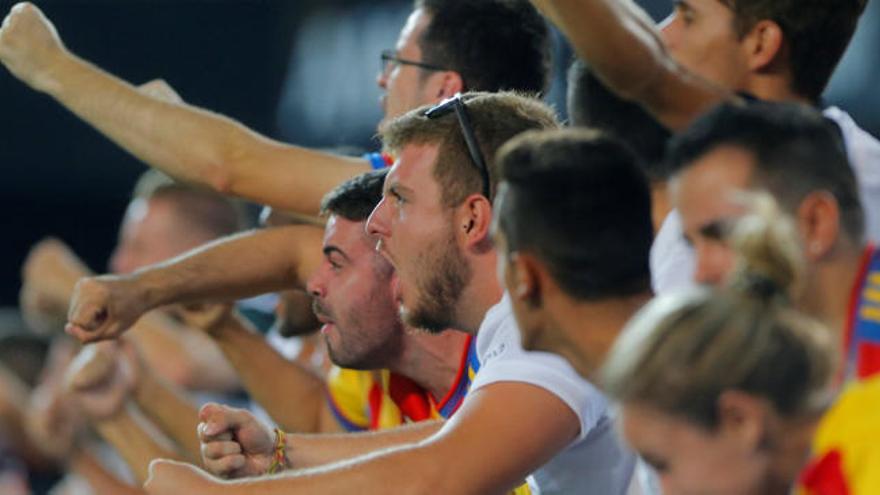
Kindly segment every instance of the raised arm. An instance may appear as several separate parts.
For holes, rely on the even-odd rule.
[[[129,275],[86,278],[78,282],[71,303],[67,331],[85,342],[116,337],[126,330],[147,311],[166,304],[211,301],[226,301],[302,285],[312,271],[321,261],[322,229],[310,226],[287,226],[249,232],[225,238],[203,246],[171,260],[145,268]]]
[[[134,87],[78,57],[65,48],[52,24],[36,7],[28,3],[20,3],[11,10],[0,31],[0,61],[18,78],[35,90],[47,93],[72,112],[136,157],[178,179],[208,186],[220,192],[306,214],[316,214],[324,194],[343,181],[369,170],[371,166],[364,160],[344,157],[284,144],[260,135],[226,117],[183,103],[167,102],[140,92]]]
[[[689,72],[674,61],[665,49],[658,30],[648,15],[631,0],[532,0],[533,4],[564,33],[581,59],[588,63],[597,76],[611,89],[622,97],[638,102],[666,126],[675,130],[684,128],[696,117],[717,103],[735,97],[732,93]]]

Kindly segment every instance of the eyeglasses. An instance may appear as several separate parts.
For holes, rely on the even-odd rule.
[[[483,183],[483,194],[487,199],[491,199],[491,192],[489,171],[479,147],[470,119],[466,106],[465,101],[462,97],[461,93],[457,93],[452,97],[447,99],[435,106],[425,111],[424,116],[429,119],[434,119],[439,118],[453,111],[455,112],[471,159],[481,175]]]
[[[447,71],[448,69],[438,66],[421,62],[404,59],[398,57],[396,52],[392,50],[383,50],[381,53],[381,70],[384,75],[391,67],[393,65],[407,65],[417,67],[425,70],[436,71]]]

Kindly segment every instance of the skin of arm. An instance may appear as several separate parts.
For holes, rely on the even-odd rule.
[[[336,493],[385,494],[389,493],[416,494],[426,493],[503,494],[520,484],[527,475],[545,463],[574,440],[579,432],[579,420],[571,409],[553,394],[539,387],[515,382],[500,382],[472,392],[456,415],[436,434],[418,443],[396,447],[339,463],[306,470],[286,473],[276,477],[230,481],[221,481],[186,465],[153,462],[152,475],[145,487],[151,495],[171,494],[180,487],[187,487],[187,493],[227,493],[241,495],[259,494],[266,495],[300,493]],[[492,459],[491,463],[483,463],[483,459]]]
[[[270,346],[264,337],[253,330],[247,322],[233,312],[228,312],[208,331],[219,345],[224,354],[238,372],[248,392],[285,431],[312,433],[341,431],[339,423],[333,419],[325,397],[326,391],[323,378],[298,363],[286,359]]]
[[[662,123],[673,130],[683,129],[695,118],[716,104],[735,98],[732,93],[690,73],[674,61],[667,52],[652,19],[631,0],[532,0],[533,4],[563,32],[581,59],[588,63],[602,81],[620,96],[640,103]]]
[[[82,449],[77,449],[73,454],[68,465],[69,469],[86,480],[93,491],[94,495],[142,495],[145,493],[142,489],[126,484],[108,472],[101,465],[90,452]]]
[[[212,301],[226,301],[301,285],[321,262],[323,230],[317,227],[297,225],[264,229],[232,236],[213,242],[173,259],[124,276],[106,276],[82,279],[77,284],[71,303],[67,331],[83,341],[92,341],[116,337],[131,326],[144,312],[166,304]]]
[[[136,157],[180,180],[206,185],[220,192],[308,215],[317,214],[322,196],[341,182],[369,170],[369,164],[361,159],[347,158],[280,143],[260,135],[226,117],[183,103],[166,102],[141,93],[134,87],[74,55],[64,47],[53,25],[34,5],[23,3],[13,8],[0,31],[0,60],[17,77],[36,90],[47,93],[72,112]]]

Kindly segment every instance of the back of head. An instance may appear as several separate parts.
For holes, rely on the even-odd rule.
[[[471,194],[479,194],[483,189],[483,180],[470,155],[456,114],[452,112],[433,118],[425,117],[428,106],[414,110],[384,125],[380,132],[385,147],[393,153],[410,144],[437,144],[440,148],[433,175],[440,185],[443,203],[449,206],[457,206]],[[494,93],[470,93],[462,95],[479,148],[489,169],[491,188],[493,196],[497,171],[491,166],[498,151],[505,142],[525,131],[559,128],[559,124],[553,109],[534,98],[510,92]]]
[[[753,202],[756,212],[744,218],[733,231],[733,242],[741,258],[739,270],[729,286],[721,289],[687,293],[655,299],[629,323],[613,349],[603,369],[604,383],[609,394],[622,402],[647,405],[707,428],[714,428],[719,422],[718,400],[725,391],[736,390],[767,400],[782,417],[813,417],[823,412],[831,402],[836,353],[833,334],[818,322],[794,310],[790,303],[789,292],[797,285],[801,269],[794,228],[790,221],[779,213],[772,198],[765,194]]]
[[[366,221],[378,203],[381,201],[384,181],[388,168],[365,173],[344,182],[325,195],[322,201],[321,208],[322,215],[336,215],[351,221],[357,222]]]
[[[791,70],[793,91],[813,101],[818,101],[854,34],[860,16],[868,0],[720,0],[731,9],[735,15],[734,27],[740,36],[744,35],[760,20],[771,20],[779,25],[785,37],[785,44],[782,49],[786,51]]]
[[[626,144],[636,153],[645,172],[651,180],[664,180],[666,176],[663,166],[663,158],[667,143],[671,136],[670,131],[660,124],[638,104],[624,100],[612,92],[598,79],[584,62],[577,60],[571,66],[568,76],[568,89],[567,106],[571,125],[596,128],[608,133]]]
[[[754,186],[770,191],[788,212],[795,212],[800,203],[808,194],[818,191],[828,191],[839,205],[844,233],[855,243],[861,243],[864,229],[864,215],[859,198],[856,179],[850,164],[839,128],[812,108],[800,104],[755,102],[745,105],[724,104],[717,107],[700,118],[672,140],[667,158],[667,168],[672,176],[685,170],[701,157],[720,147],[730,146],[746,150],[754,159],[754,171],[752,178]]]
[[[528,251],[543,262],[562,289],[573,298],[587,300],[634,295],[650,290],[650,278],[648,258],[653,237],[650,195],[646,179],[637,166],[635,156],[621,143],[597,131],[581,129],[527,132],[507,143],[498,154],[501,185],[496,203],[498,223],[509,251]]]
[[[549,30],[546,23],[534,7],[526,0],[415,0],[415,8],[422,8],[431,15],[431,21],[419,43],[425,62],[453,69],[461,75],[466,89],[470,91],[488,91],[513,90],[537,94],[543,92],[549,79],[550,66],[549,43]]]
[[[232,234],[245,228],[248,223],[242,207],[239,203],[209,190],[176,181],[158,171],[150,169],[141,176],[135,186],[132,196],[132,201],[140,200],[149,201],[164,201],[172,205],[175,213],[185,226],[208,240]]]

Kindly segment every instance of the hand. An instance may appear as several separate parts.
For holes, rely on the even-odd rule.
[[[76,284],[72,298],[65,331],[83,342],[90,342],[116,338],[131,326],[149,309],[144,301],[144,298],[136,283],[129,281],[125,276],[104,276],[83,278]]]
[[[93,421],[106,420],[121,412],[136,386],[138,364],[131,348],[121,340],[117,342],[105,342],[85,347],[71,364],[66,377],[66,386],[74,403]]]
[[[90,271],[80,259],[62,242],[53,238],[48,238],[39,242],[32,247],[22,267],[22,288],[20,294],[20,304],[23,316],[31,329],[44,334],[60,331],[64,326],[68,308],[75,283],[78,279],[89,275]]]
[[[85,426],[84,420],[65,393],[60,377],[49,375],[31,394],[25,421],[25,429],[33,444],[48,458],[60,461],[67,459],[73,450],[78,438]]]
[[[204,494],[219,495],[218,491],[222,482],[213,479],[205,472],[190,464],[162,459],[151,461],[149,468],[149,475],[143,489],[150,495],[177,495],[181,494],[194,495]]]
[[[35,5],[23,1],[12,8],[0,28],[0,60],[12,74],[36,90],[49,91],[55,84],[53,73],[60,62],[68,53],[61,41],[54,26]]]
[[[228,478],[237,478],[262,475],[267,472],[272,463],[274,451],[274,432],[259,421],[248,411],[215,404],[207,404],[200,410],[198,433],[200,439],[203,463],[208,471],[218,476]]]

